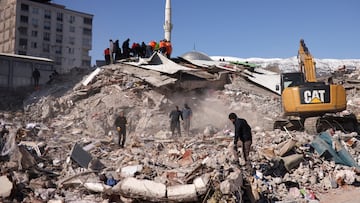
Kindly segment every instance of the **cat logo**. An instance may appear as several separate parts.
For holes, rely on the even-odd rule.
[[[300,88],[300,94],[301,104],[315,104],[330,103],[330,86],[328,85],[324,85],[326,86],[316,87],[304,87]]]
[[[324,103],[325,101],[325,90],[307,90],[305,91],[304,92],[304,99],[305,103]]]

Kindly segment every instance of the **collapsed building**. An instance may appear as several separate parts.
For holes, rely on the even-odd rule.
[[[280,99],[277,95],[248,81],[244,70],[251,71],[254,67],[247,64],[230,64],[225,62],[190,58],[186,55],[173,61],[169,60],[158,54],[154,54],[151,58],[141,61],[124,61],[99,68],[85,75],[70,74],[61,76],[52,84],[32,93],[23,102],[24,111],[3,111],[1,119],[9,131],[4,140],[1,153],[1,159],[0,196],[4,201],[35,202],[137,202],[145,201],[158,202],[254,202],[262,200],[271,201],[316,201],[317,197],[329,190],[345,185],[352,185],[360,180],[357,172],[360,159],[360,146],[357,133],[333,132],[324,132],[319,135],[311,135],[304,132],[272,130],[272,120],[281,114]],[[253,149],[250,155],[254,174],[244,169],[242,160],[239,165],[233,165],[231,152],[233,135],[232,127],[227,118],[228,112],[234,112],[248,120],[253,130]],[[194,113],[191,130],[191,136],[173,137],[169,131],[169,114],[176,104],[181,106],[187,102],[193,109]],[[357,96],[360,72],[352,72],[343,76],[348,92],[348,110],[358,115],[360,100]],[[128,135],[125,148],[117,148],[114,142],[116,133],[113,125],[116,113],[123,110],[128,120]],[[333,139],[337,145],[338,149],[332,150]]]

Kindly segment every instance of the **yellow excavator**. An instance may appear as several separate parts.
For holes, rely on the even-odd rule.
[[[359,132],[356,116],[352,114],[348,115],[341,115],[339,114],[347,108],[346,92],[343,86],[339,84],[326,83],[323,81],[317,81],[316,72],[316,66],[314,59],[307,48],[303,39],[301,39],[298,54],[299,68],[299,72],[283,73],[281,75],[281,87],[282,92],[281,97],[284,117],[274,122],[274,129],[284,129],[285,126],[288,130],[304,130],[309,133],[315,134],[330,128],[334,128],[345,132]]]

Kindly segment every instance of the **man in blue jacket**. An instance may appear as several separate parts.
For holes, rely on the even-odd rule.
[[[250,165],[249,155],[251,147],[252,141],[252,137],[251,128],[245,119],[237,117],[238,116],[234,113],[230,113],[229,115],[229,119],[233,122],[235,129],[234,143],[234,147],[236,162],[238,162],[237,149],[237,145],[239,140],[239,138],[242,143],[242,148],[243,156],[247,166],[249,167]]]

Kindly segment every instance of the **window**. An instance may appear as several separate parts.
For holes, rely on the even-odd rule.
[[[90,61],[88,60],[82,60],[82,66],[90,66]]]
[[[68,48],[68,53],[70,54],[74,54],[75,53],[74,50],[76,49],[69,47]]]
[[[56,37],[56,43],[62,43],[62,35],[57,34]]]
[[[50,51],[50,45],[48,44],[43,44],[43,52],[49,53]]]
[[[63,13],[57,13],[57,21],[61,21],[62,23],[63,19]]]
[[[25,4],[22,3],[21,6],[21,11],[27,11],[25,12],[29,11],[29,5]]]
[[[31,42],[31,48],[32,48],[36,49],[37,47],[37,43],[35,42]]]
[[[47,19],[51,19],[51,11],[49,10],[45,10],[44,14],[44,18]]]
[[[33,37],[37,37],[38,36],[38,32],[36,30],[32,30],[31,36]]]
[[[88,28],[83,28],[83,33],[84,35],[88,35],[91,36],[92,30]]]
[[[35,14],[39,14],[39,8],[35,7],[32,8],[32,13]]]
[[[44,21],[44,29],[46,30],[50,30],[51,29],[51,25],[50,21]]]
[[[38,23],[39,25],[38,20],[39,19],[32,18],[32,24],[34,27],[38,27]]]
[[[27,29],[28,31],[27,27],[20,27],[18,28],[20,35],[24,35],[27,36]]]
[[[18,53],[20,55],[26,55],[28,53],[25,51],[19,50]]]
[[[74,45],[75,43],[75,37],[69,37],[69,44]]]
[[[50,41],[50,33],[46,32],[44,32],[43,40],[46,41]]]
[[[56,28],[57,33],[58,32],[62,32],[63,26],[63,24],[59,23],[57,23]]]
[[[28,23],[28,16],[25,16],[21,15],[20,18],[20,22],[24,23]]]
[[[70,26],[69,31],[71,32],[75,32],[75,26]]]
[[[87,38],[83,38],[82,42],[82,46],[86,47],[90,47],[91,45],[91,40]]]
[[[55,64],[57,65],[61,65],[62,63],[62,57],[56,57],[55,60]]]
[[[19,46],[24,49],[28,48],[27,47],[27,39],[21,38],[20,38],[19,42]]]
[[[71,24],[75,22],[75,16],[70,16],[69,22],[71,23]]]
[[[92,18],[84,18],[84,24],[92,25]]]
[[[60,46],[55,46],[55,53],[57,54],[61,54],[62,52],[62,47]]]

